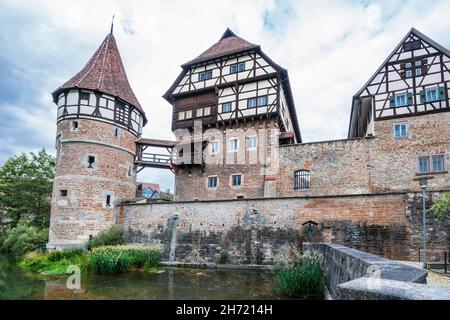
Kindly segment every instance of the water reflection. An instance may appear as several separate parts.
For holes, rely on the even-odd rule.
[[[80,290],[70,290],[66,288],[67,277],[56,277],[50,278],[25,272],[6,259],[0,257],[0,299],[284,299],[274,291],[274,275],[263,271],[202,269],[165,269],[158,273],[131,272],[114,276],[82,274]]]

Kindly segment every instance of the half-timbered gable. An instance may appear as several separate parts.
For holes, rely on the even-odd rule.
[[[300,132],[288,76],[287,71],[276,64],[262,52],[260,46],[251,43],[237,36],[228,28],[219,41],[196,58],[182,65],[183,71],[163,97],[173,105],[173,114],[172,129],[185,128],[191,128],[195,120],[202,120],[202,124],[206,126],[217,125],[247,119],[277,118],[282,132],[294,132],[295,142],[301,142]]]
[[[349,137],[359,137],[374,134],[374,121],[405,117],[438,112],[450,111],[449,99],[450,89],[450,54],[448,50],[423,34],[412,28],[376,72],[364,86],[353,98],[353,102],[349,130]]]

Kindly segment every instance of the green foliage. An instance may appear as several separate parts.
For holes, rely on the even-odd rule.
[[[93,250],[89,255],[89,264],[93,271],[97,273],[106,273],[108,274],[124,272],[130,267],[143,268],[149,268],[158,266],[161,258],[161,252],[152,248],[147,248],[143,246],[139,247],[135,246],[106,246],[104,247],[99,247]]]
[[[47,275],[63,275],[67,273],[68,266],[73,265],[77,265],[82,270],[86,270],[88,262],[87,256],[83,250],[79,249],[68,249],[61,251],[53,251],[48,253],[40,252],[31,252],[25,255],[19,265],[24,269],[29,271],[38,272]]]
[[[450,212],[450,193],[445,193],[442,195],[434,201],[432,207],[428,210],[430,211],[435,215],[440,222],[443,222]]]
[[[277,287],[281,293],[292,297],[313,298],[319,298],[323,297],[325,278],[323,268],[323,258],[320,254],[313,252],[307,251],[302,255],[300,256],[294,261],[285,266],[281,267],[277,272]]]
[[[0,249],[3,253],[7,253],[16,259],[19,259],[29,252],[37,250],[43,250],[48,240],[48,228],[40,228],[34,225],[28,220],[22,218],[15,227],[10,227],[5,231],[3,243],[1,245]]]
[[[218,261],[219,264],[226,264],[229,258],[228,253],[227,251],[223,250],[221,250],[219,254]]]
[[[49,226],[50,204],[49,200],[51,196],[54,176],[55,159],[43,149],[36,154],[30,152],[31,158],[23,154],[8,159],[0,169],[0,207],[0,211],[4,212],[9,221],[11,227],[15,227],[23,217],[27,217],[32,219],[33,224],[39,227],[44,228]]]
[[[112,227],[99,233],[99,234],[95,236],[90,239],[89,244],[90,248],[94,248],[102,246],[109,246],[120,245],[125,244],[126,239],[126,235],[124,230],[119,226],[112,226]]]
[[[171,201],[173,201],[174,197],[174,194],[170,191],[172,190],[168,189],[165,191],[160,191],[160,198],[164,200]]]

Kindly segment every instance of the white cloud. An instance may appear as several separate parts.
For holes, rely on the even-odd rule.
[[[36,149],[44,146],[52,150],[56,124],[50,92],[81,69],[109,31],[112,14],[116,14],[114,32],[131,84],[149,119],[149,123],[144,130],[144,136],[170,139],[171,106],[161,97],[181,71],[180,64],[192,59],[217,41],[228,26],[240,36],[251,42],[260,44],[265,52],[276,62],[288,69],[304,141],[341,138],[346,137],[352,95],[362,86],[409,29],[414,26],[445,46],[449,47],[450,1],[377,1],[369,4],[365,1],[279,1],[271,0],[249,1],[188,1],[184,0],[126,1],[4,1],[0,0],[0,56],[26,71],[34,80],[25,85],[34,86],[33,96],[27,96],[26,89],[16,101],[0,101],[0,109],[6,105],[15,106],[14,117],[21,119],[20,128],[25,136],[39,136],[43,142]],[[172,187],[171,172],[147,171],[145,180],[161,180],[163,188]],[[2,136],[0,140],[3,160],[6,154],[29,148],[27,143],[13,147],[3,145],[9,141],[21,141],[15,137]],[[265,17],[270,19],[276,29],[265,26]]]

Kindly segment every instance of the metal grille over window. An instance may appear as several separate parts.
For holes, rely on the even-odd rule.
[[[310,187],[310,171],[306,170],[299,170],[294,172],[294,189],[296,190],[300,190],[309,189]]]

